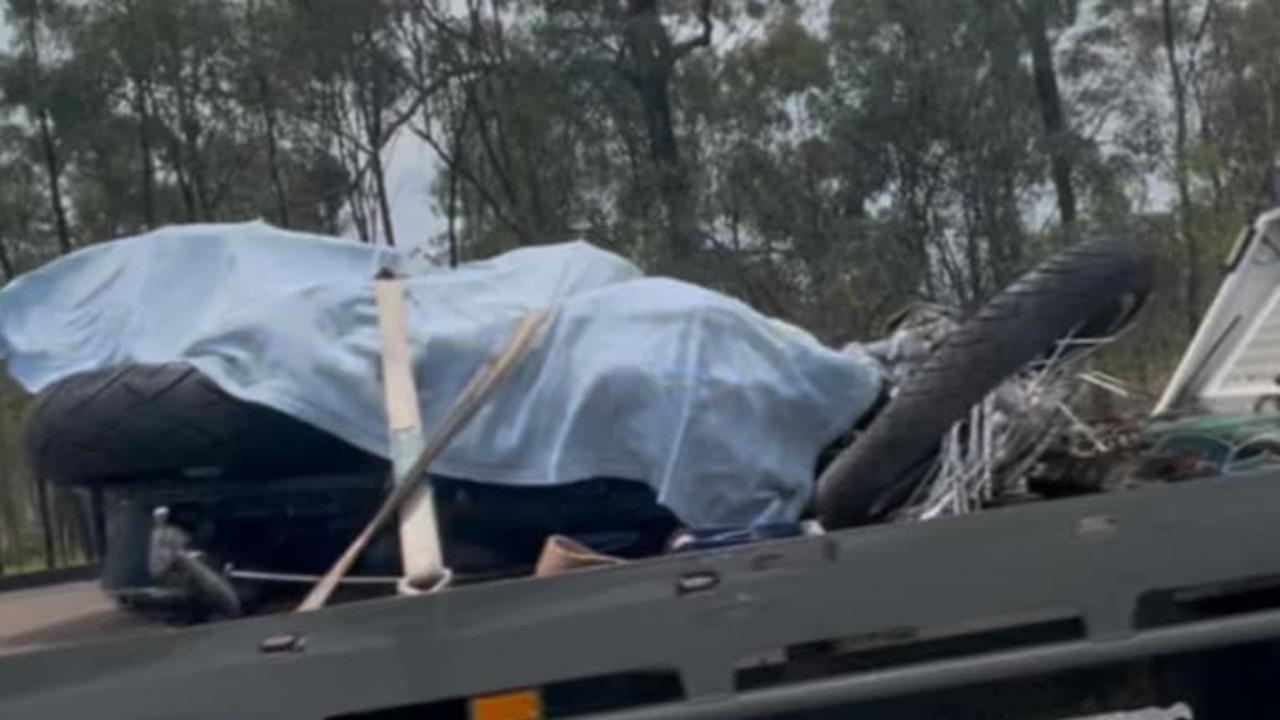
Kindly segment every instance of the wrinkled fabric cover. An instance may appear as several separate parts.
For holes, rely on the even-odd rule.
[[[518,318],[533,308],[553,306],[556,314],[538,344],[433,467],[436,473],[493,483],[548,485],[601,476],[639,480],[652,484],[661,502],[692,526],[720,526],[794,520],[808,501],[817,453],[870,406],[879,386],[875,364],[857,352],[837,352],[792,326],[765,317],[732,298],[675,280],[647,277],[623,258],[581,242],[525,248],[451,270],[414,270],[405,256],[388,250],[251,223],[173,227],[81,250],[10,283],[0,293],[0,355],[14,377],[33,392],[78,371],[136,363],[191,362],[235,397],[277,408],[384,457],[388,444],[379,381],[379,338],[370,278],[383,266],[406,274],[406,314],[424,424],[432,427],[473,372]]]

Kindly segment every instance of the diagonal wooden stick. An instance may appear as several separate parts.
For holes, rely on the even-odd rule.
[[[484,404],[493,390],[530,348],[539,331],[551,316],[548,310],[538,310],[523,317],[510,332],[500,350],[486,359],[457,397],[429,438],[417,459],[406,473],[401,483],[395,486],[373,517],[297,608],[300,613],[321,608],[372,538],[398,511],[401,505],[412,495],[430,465]]]

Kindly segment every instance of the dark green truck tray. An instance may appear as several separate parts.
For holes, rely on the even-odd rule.
[[[285,614],[0,654],[0,718],[11,720],[75,718],[313,720],[464,717],[470,697],[518,688],[539,688],[549,713],[618,720],[771,716],[1201,650],[1280,638],[1280,606],[1269,599],[1280,578],[1280,474],[1264,473],[1017,506],[922,524],[883,526],[648,561],[555,577],[460,587],[434,595],[350,603],[307,614]]]

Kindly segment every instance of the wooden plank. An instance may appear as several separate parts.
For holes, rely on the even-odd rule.
[[[425,445],[421,424],[419,397],[414,378],[404,316],[404,289],[401,280],[376,280],[374,286],[381,340],[382,376],[394,479],[397,485],[405,482],[405,474]],[[405,589],[432,583],[444,573],[444,565],[432,489],[428,481],[419,481],[418,486],[399,510],[399,533],[403,574],[407,581],[400,588]]]

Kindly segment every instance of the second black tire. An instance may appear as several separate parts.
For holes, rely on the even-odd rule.
[[[41,478],[72,484],[92,484],[190,476],[245,480],[296,475],[336,473],[386,467],[386,462],[310,425],[271,408],[233,398],[195,368],[182,362],[153,365],[133,365],[76,374],[59,381],[39,393],[27,418],[27,447],[34,469]]]
[[[880,521],[906,500],[920,478],[922,466],[932,458],[944,433],[1002,381],[1054,348],[1058,340],[1069,336],[1096,337],[1108,334],[1132,318],[1143,303],[1150,288],[1154,263],[1152,254],[1134,241],[1098,240],[1079,243],[1050,258],[1004,290],[941,342],[937,351],[914,372],[867,430],[829,464],[818,480],[815,507],[821,522],[832,530]]]

